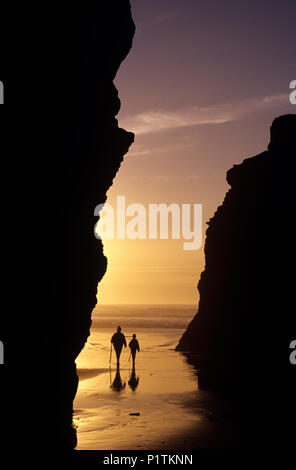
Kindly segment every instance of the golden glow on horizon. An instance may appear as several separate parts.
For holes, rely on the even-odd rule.
[[[107,271],[98,288],[98,299],[100,304],[193,304],[197,302],[198,295],[196,286],[203,264],[203,257],[202,250],[189,252],[182,249],[182,241],[162,240],[104,240],[104,252],[108,259]]]

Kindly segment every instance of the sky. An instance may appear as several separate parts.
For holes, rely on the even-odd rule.
[[[108,270],[98,289],[99,302],[105,304],[193,304],[198,302],[197,282],[204,267],[203,248],[207,223],[222,202],[229,187],[225,178],[226,171],[234,165],[265,150],[269,141],[269,129],[273,119],[280,114],[296,113],[296,106],[289,103],[290,82],[296,79],[295,48],[296,40],[296,2],[289,0],[278,1],[270,0],[228,1],[216,0],[204,2],[197,0],[132,0],[132,13],[137,28],[132,49],[122,64],[115,80],[121,102],[121,109],[118,116],[119,126],[135,133],[135,140],[107,194],[107,202],[116,208],[117,196],[126,196],[126,204],[137,203],[146,206],[153,203],[203,204],[203,242],[200,249],[188,251],[183,250],[183,240],[104,240],[104,251],[108,259]]]

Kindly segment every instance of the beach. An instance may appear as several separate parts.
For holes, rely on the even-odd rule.
[[[213,420],[209,405],[210,401],[208,393],[199,390],[197,373],[193,366],[189,364],[181,353],[175,351],[175,347],[186,326],[194,314],[194,306],[126,307],[108,308],[101,306],[94,314],[91,334],[84,349],[78,357],[76,362],[79,379],[79,387],[74,403],[74,422],[77,432],[78,443],[76,448],[80,450],[163,449],[191,449],[211,446],[211,439],[217,440],[218,426]],[[141,350],[137,355],[135,369],[129,359],[130,352],[128,347],[122,351],[119,371],[116,370],[116,358],[113,350],[110,365],[110,339],[119,324],[129,344],[133,333],[137,334]]]

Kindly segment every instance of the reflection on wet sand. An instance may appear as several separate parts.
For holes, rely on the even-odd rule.
[[[110,384],[111,382],[110,388],[115,391],[120,392],[125,389],[126,385],[126,382],[122,380],[120,373],[119,365],[116,370],[116,373],[115,378],[112,383],[111,374],[111,368],[110,371]]]
[[[216,426],[215,422],[205,419],[199,408],[204,409],[209,401],[198,391],[195,368],[186,362],[183,355],[173,349],[180,337],[181,331],[173,328],[157,330],[141,329],[138,333],[141,340],[141,353],[134,368],[129,361],[129,351],[122,351],[120,369],[116,367],[116,357],[105,372],[99,373],[79,381],[78,392],[75,399],[75,408],[74,423],[77,427],[78,442],[77,450],[122,449],[188,449],[196,445],[194,437],[198,431],[200,447],[204,441],[208,442],[211,435],[216,436],[212,428]],[[100,332],[94,327],[87,345],[77,361],[78,373],[87,371],[104,369],[110,360],[110,336],[114,328]]]
[[[128,384],[132,390],[133,391],[135,391],[138,386],[139,382],[139,376],[136,376],[135,366],[133,364],[133,367]]]
[[[111,368],[109,369],[110,377],[110,388],[115,391],[120,392],[124,390],[126,386],[126,381],[122,379],[120,372],[120,368],[118,366],[115,373],[115,377],[113,380]],[[129,377],[128,384],[132,391],[134,391],[137,389],[139,382],[139,375],[136,374],[135,366],[133,364],[133,367]]]

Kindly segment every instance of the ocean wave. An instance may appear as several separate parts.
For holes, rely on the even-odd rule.
[[[102,317],[93,319],[92,324],[92,328],[116,328],[118,324],[123,328],[134,328],[132,329],[141,328],[155,328],[184,329],[187,327],[190,320],[182,318],[171,318],[173,319],[165,318],[153,318],[123,317],[112,317],[114,318],[106,317]]]

